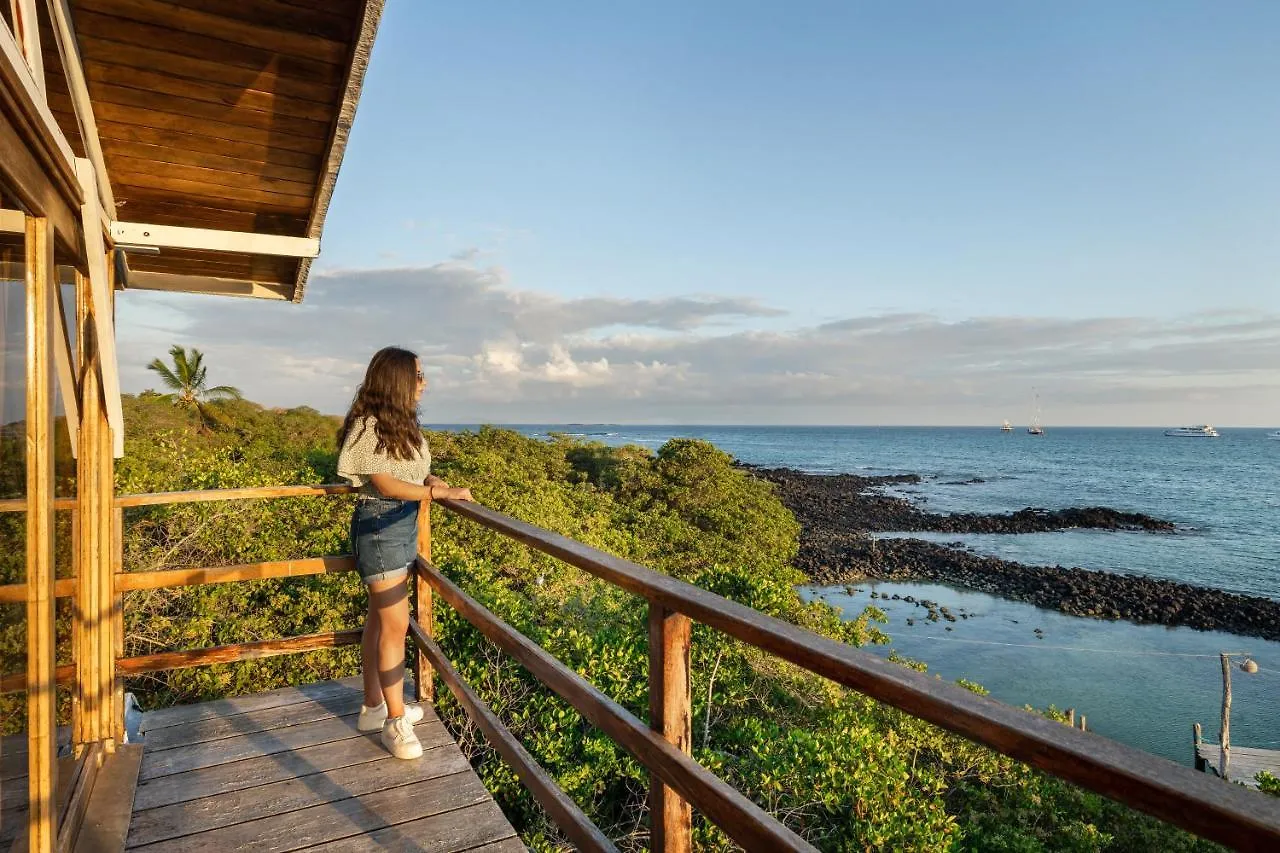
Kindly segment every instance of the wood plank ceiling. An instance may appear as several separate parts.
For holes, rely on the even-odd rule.
[[[383,0],[70,0],[73,22],[119,220],[300,237],[319,237]],[[300,301],[310,262],[294,258],[165,249],[159,255],[129,254],[130,270],[243,281],[266,285],[283,297]],[[85,156],[52,29],[45,20],[43,36],[49,104],[79,156]]]

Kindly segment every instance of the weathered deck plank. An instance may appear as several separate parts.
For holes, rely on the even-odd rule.
[[[144,747],[138,744],[125,744],[118,747],[115,753],[107,759],[100,771],[94,786],[82,826],[74,848],[74,853],[118,853],[123,847],[128,833],[133,796]]]
[[[421,818],[417,820],[308,848],[308,853],[384,853],[389,850],[410,851],[417,853],[458,853],[496,842],[507,843],[518,840],[496,803],[489,801],[465,808]],[[508,849],[524,850],[523,845]]]
[[[139,785],[134,804],[135,812],[268,784],[314,773],[321,773],[387,758],[386,750],[374,735],[367,735],[281,753],[261,756],[146,781]],[[441,722],[423,720],[415,729],[425,750],[454,742]]]
[[[1233,746],[1230,750],[1230,764],[1228,770],[1228,776],[1231,781],[1239,782],[1251,787],[1257,787],[1256,774],[1265,771],[1280,777],[1280,750],[1269,750],[1265,749]],[[1216,774],[1220,759],[1220,748],[1217,744],[1203,743],[1196,744],[1196,755],[1207,762],[1210,769]]]
[[[388,755],[375,734],[360,734],[354,726],[362,697],[358,678],[144,714],[145,745],[126,848],[140,853],[236,851],[379,850],[509,853],[525,848],[429,704],[416,730],[426,752],[418,761],[399,761]]]
[[[374,761],[329,771],[312,773],[273,783],[135,812],[129,838],[130,845],[137,846],[214,829],[364,795],[424,780],[457,774],[471,769],[458,749],[441,746],[426,751],[419,761]]]
[[[182,705],[148,711],[143,715],[142,730],[146,734],[163,727],[189,724],[238,714],[290,705],[309,700],[318,702],[338,698],[348,699],[353,696],[358,699],[361,689],[360,677],[350,677],[345,679],[287,687],[261,693],[188,705]]]
[[[381,849],[411,850],[415,848],[405,840],[408,836],[395,830],[396,826],[418,819],[451,812],[473,805],[492,802],[487,791],[473,773],[461,773],[451,776],[424,780],[362,796],[295,810],[192,835],[185,835],[145,846],[133,847],[132,840],[127,848],[154,853],[169,851],[177,853],[220,853],[229,850],[245,853],[285,853],[332,841],[339,841],[379,830],[390,830],[391,836],[403,839]],[[425,843],[431,840],[414,836],[414,842]]]

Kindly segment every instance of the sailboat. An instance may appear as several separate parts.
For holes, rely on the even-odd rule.
[[[1002,432],[1011,433],[1014,429],[1011,423],[1008,419],[1005,419],[1002,424],[1001,429]]]
[[[1027,433],[1031,435],[1041,436],[1045,434],[1040,422],[1040,406],[1038,393],[1034,393],[1033,410],[1030,424],[1027,428]]]

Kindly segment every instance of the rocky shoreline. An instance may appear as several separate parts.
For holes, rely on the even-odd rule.
[[[787,469],[751,468],[753,473],[776,484],[781,501],[795,514],[803,529],[796,566],[817,585],[845,584],[869,578],[899,581],[924,581],[956,585],[1078,616],[1222,631],[1280,641],[1280,602],[1152,577],[1055,566],[1031,566],[973,553],[960,547],[907,538],[884,539],[871,535],[879,532],[1024,533],[1083,528],[1175,535],[1176,525],[1169,521],[1099,506],[1051,511],[1029,508],[1012,514],[931,514],[905,498],[883,494],[883,487],[920,483],[920,476],[864,477],[853,475],[814,475]]]

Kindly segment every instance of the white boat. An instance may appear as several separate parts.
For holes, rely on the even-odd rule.
[[[1220,433],[1213,427],[1209,425],[1198,425],[1186,427],[1166,430],[1164,435],[1174,437],[1219,437]]]
[[[1044,431],[1040,423],[1040,416],[1041,412],[1038,393],[1034,393],[1033,406],[1033,412],[1030,424],[1027,428],[1027,433],[1031,435],[1040,436],[1044,436]]]
[[[1014,429],[1011,423],[1007,419],[1002,422],[1001,431],[1004,432],[1013,432]]]
[[[1267,434],[1267,439],[1273,439],[1280,440],[1280,429],[1275,431]]]

